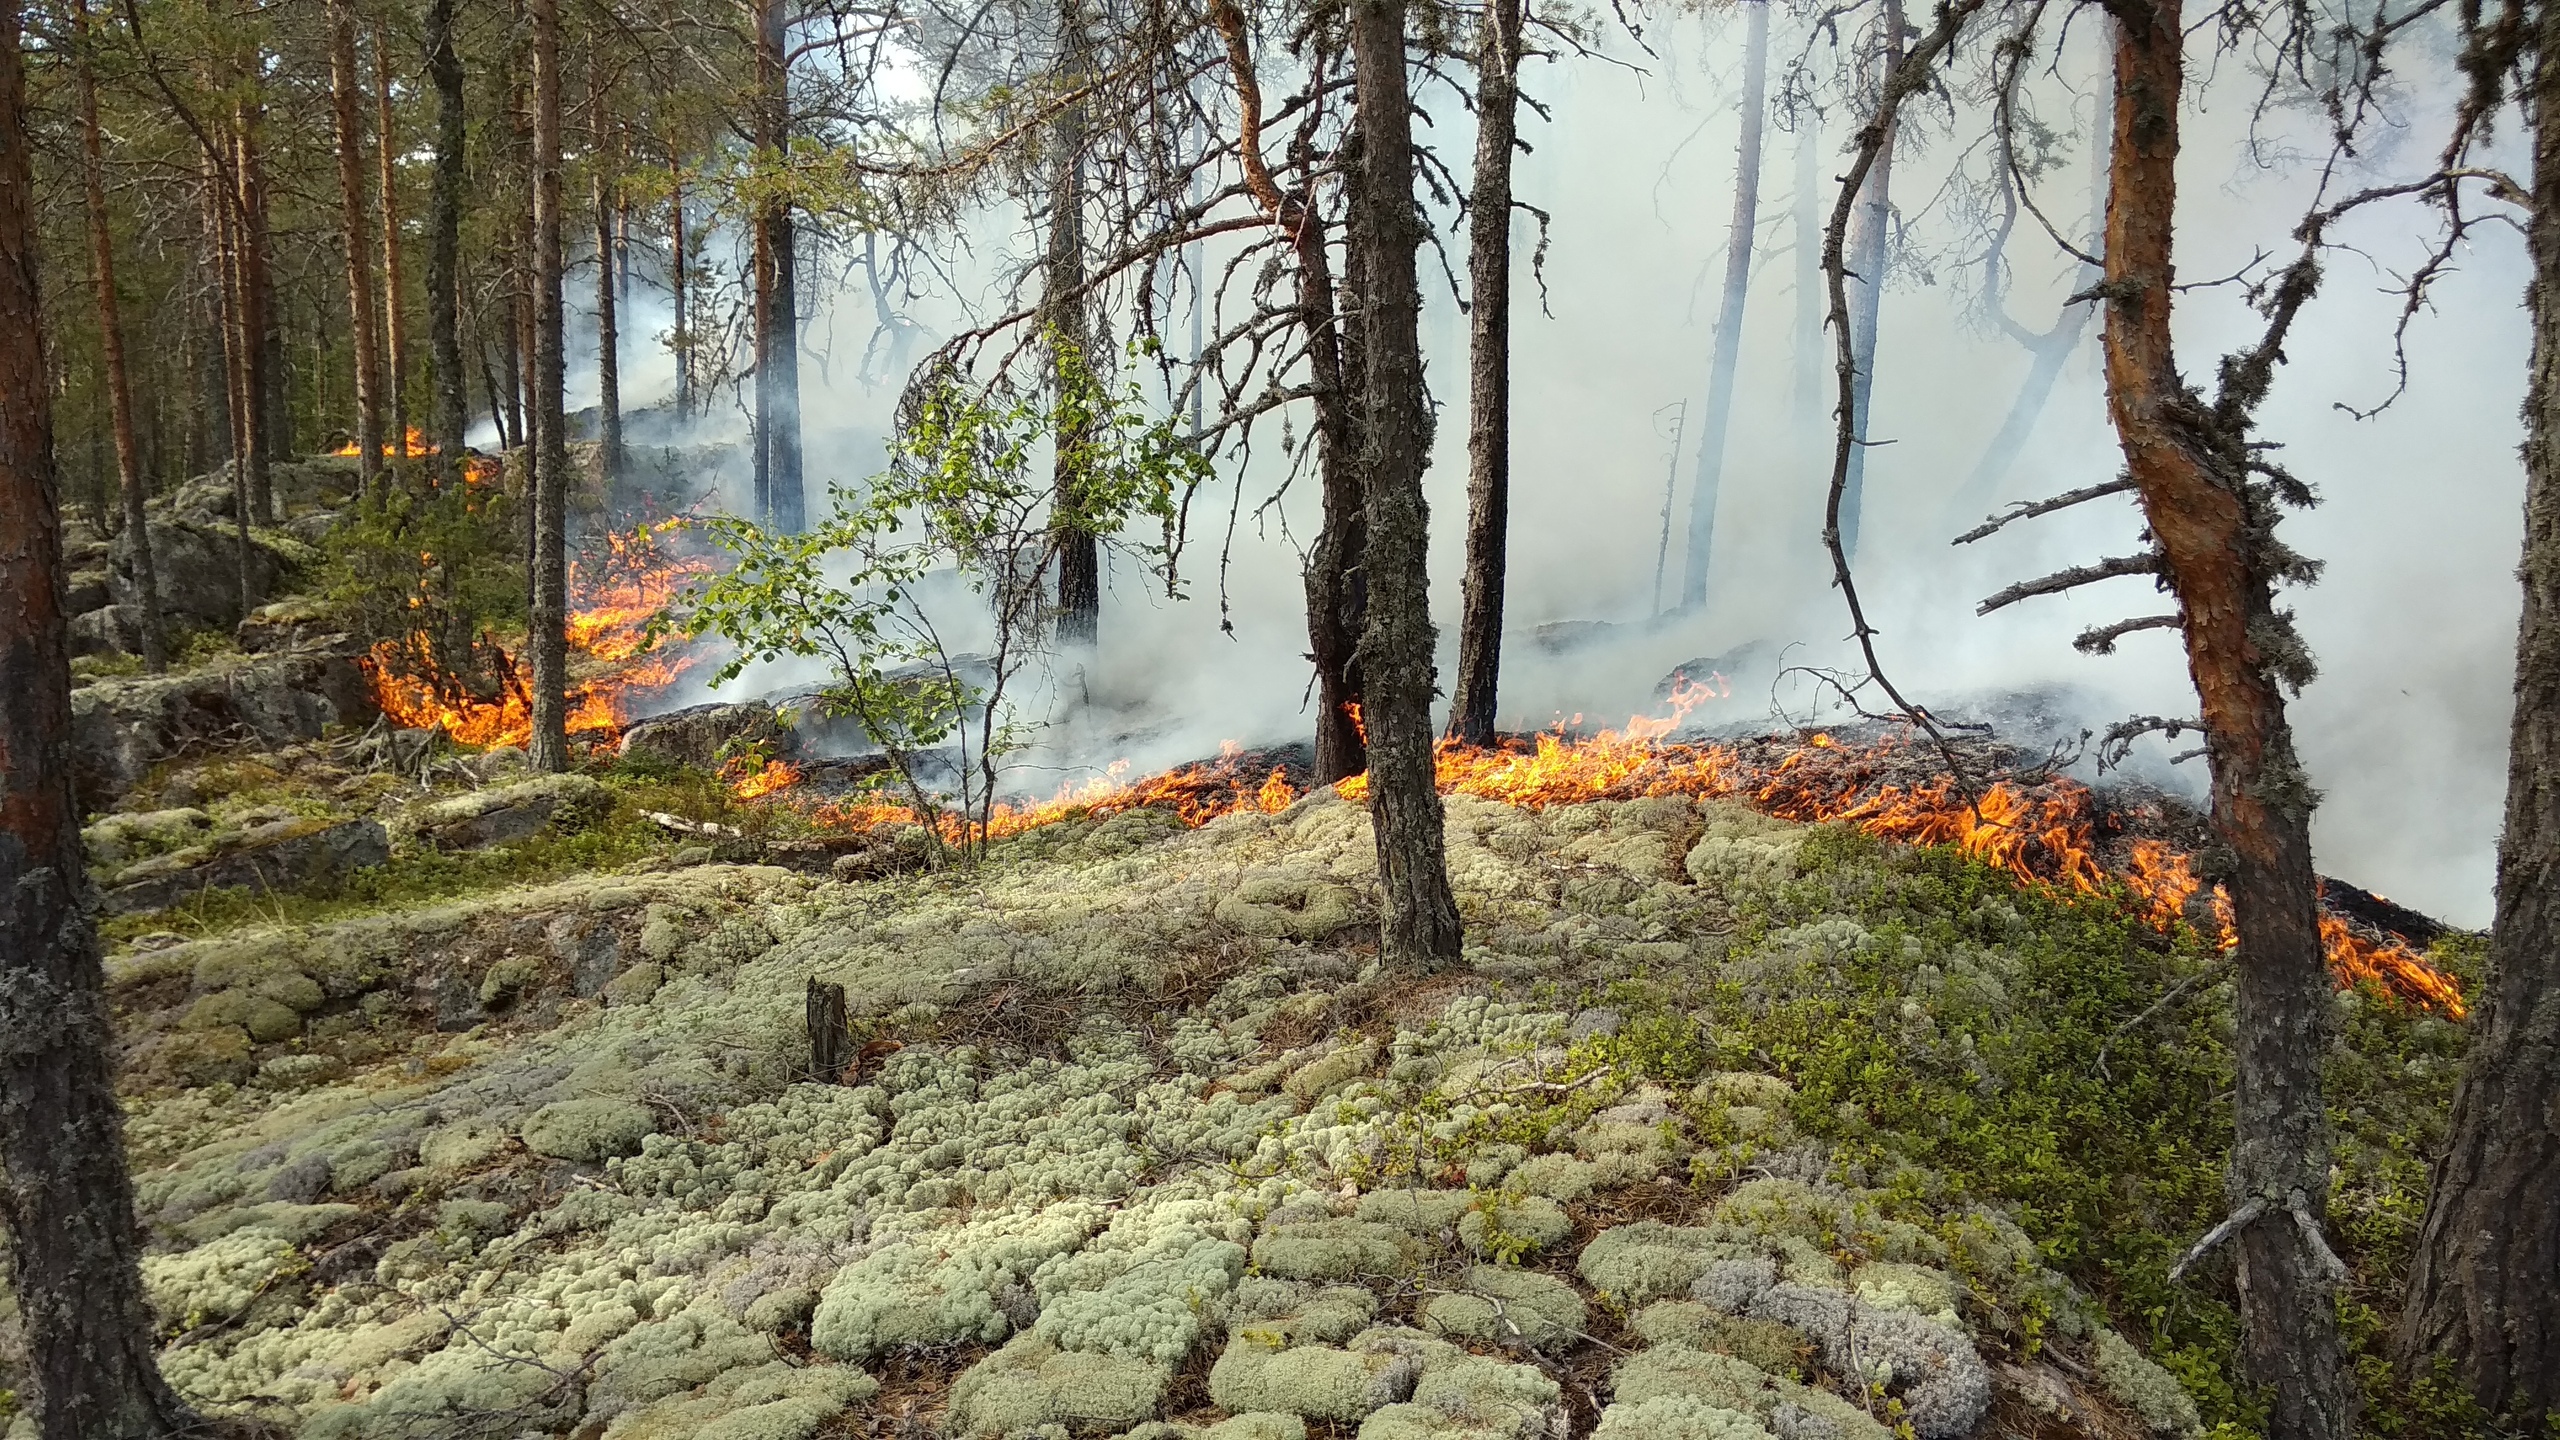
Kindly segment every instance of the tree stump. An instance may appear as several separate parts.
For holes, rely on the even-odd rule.
[[[846,1069],[853,1060],[846,991],[843,986],[811,979],[807,982],[806,1025],[811,1055],[809,1078],[822,1083],[842,1083]]]

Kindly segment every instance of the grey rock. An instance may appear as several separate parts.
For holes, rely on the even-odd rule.
[[[644,720],[627,730],[618,752],[626,758],[658,760],[706,769],[716,769],[722,761],[721,748],[734,742],[771,745],[777,753],[788,753],[792,734],[783,727],[770,704],[746,703],[697,706]]]
[[[242,620],[240,540],[236,527],[216,516],[181,510],[153,517],[149,522],[155,576],[164,617],[175,623],[228,628]],[[248,571],[252,606],[272,597],[309,556],[307,548],[286,537],[252,528]],[[117,600],[130,602],[138,598],[132,593],[133,551],[130,531],[120,534],[110,546]]]
[[[164,908],[206,889],[248,887],[287,889],[343,876],[359,869],[386,863],[391,852],[384,827],[369,818],[339,822],[299,819],[277,821],[253,828],[204,853],[204,847],[154,858],[125,870],[101,897],[101,907],[110,914]]]
[[[478,849],[525,839],[548,827],[565,828],[610,805],[610,796],[602,785],[586,775],[566,774],[543,776],[422,805],[401,820],[402,833],[446,851]]]
[[[125,604],[105,605],[74,614],[67,627],[71,653],[76,656],[108,654],[135,654],[141,651],[140,612],[136,606]]]
[[[105,810],[156,766],[192,746],[245,740],[273,748],[320,737],[329,726],[367,724],[378,712],[369,680],[350,656],[325,650],[301,650],[280,655],[228,661],[186,673],[97,682],[74,691],[73,762],[85,809]]]
[[[103,608],[114,601],[109,573],[102,569],[84,569],[72,572],[68,578],[66,594],[66,612],[76,617]]]

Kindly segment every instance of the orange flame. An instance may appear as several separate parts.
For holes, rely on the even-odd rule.
[[[2084,894],[2129,895],[2142,919],[2164,931],[2186,922],[2192,901],[2204,888],[2190,857],[2155,839],[2133,840],[2118,871],[2103,863],[2091,791],[2070,779],[1993,783],[1970,805],[1944,774],[1912,786],[1892,782],[1897,741],[1847,747],[1820,733],[1773,755],[1770,745],[1692,745],[1662,741],[1696,705],[1726,692],[1684,681],[1675,686],[1670,717],[1637,717],[1624,729],[1576,739],[1558,728],[1524,746],[1472,747],[1443,739],[1434,750],[1437,789],[1530,808],[1665,795],[1736,799],[1784,820],[1854,824],[1871,835],[1908,844],[1946,846],[2005,870],[2022,882]],[[1281,770],[1254,787],[1231,743],[1217,760],[1130,783],[1124,762],[1042,804],[996,806],[983,836],[1002,838],[1077,815],[1105,815],[1143,806],[1165,807],[1193,826],[1240,809],[1276,813],[1298,798]],[[2369,939],[2332,914],[2320,922],[2324,948],[2340,987],[2371,979],[2400,999],[2460,1019],[2468,1012],[2458,984],[2399,941]],[[918,820],[907,806],[869,799],[821,807],[819,820],[859,831]],[[2218,885],[2209,893],[2215,938],[2225,951],[2238,944],[2229,898]],[[1364,772],[1336,784],[1345,799],[1365,799],[1370,779]],[[947,840],[979,833],[944,817]]]
[[[405,431],[407,455],[423,455],[436,453],[438,448],[431,444],[424,432],[415,426],[408,426]],[[354,457],[362,454],[361,447],[358,441],[351,439],[346,443],[328,454],[339,457]],[[383,444],[381,452],[386,455],[394,454],[394,443],[387,439]]]
[[[733,795],[741,801],[758,799],[796,786],[803,777],[798,767],[782,760],[765,759],[751,767],[744,760],[733,760],[723,769]]]
[[[582,600],[564,625],[570,650],[610,668],[570,685],[565,732],[609,744],[629,724],[633,701],[669,688],[700,658],[693,653],[655,650],[647,625],[688,582],[709,570],[708,560],[670,554],[661,538],[681,522],[668,521],[627,534],[608,534],[605,554],[597,563],[572,562],[570,590]],[[405,728],[441,728],[457,742],[482,747],[525,744],[532,734],[530,666],[520,658],[511,658],[504,693],[494,701],[482,699],[438,670],[432,650],[422,634],[377,644],[365,661],[382,712]]]

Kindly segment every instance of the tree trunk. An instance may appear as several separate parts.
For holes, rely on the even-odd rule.
[[[254,479],[265,471],[262,447],[263,409],[259,399],[260,350],[251,310],[239,189],[217,182],[213,208],[218,250],[225,279],[225,311],[233,437],[232,471],[238,599],[244,618],[254,604],[250,528],[259,487]],[[242,151],[236,131],[231,137],[234,177]]]
[[[1824,450],[1830,449],[1830,435],[1822,420],[1826,392],[1822,361],[1828,345],[1822,332],[1824,282],[1821,271],[1824,219],[1820,196],[1821,128],[1812,110],[1800,112],[1795,163],[1795,190],[1791,227],[1795,259],[1794,374],[1794,408],[1798,431]]]
[[[82,130],[82,171],[102,355],[108,389],[125,527],[132,540],[134,601],[138,613],[142,654],[147,670],[157,674],[166,668],[164,633],[145,508],[146,484],[136,438],[109,214],[105,195],[103,151],[87,0],[71,0],[74,75]]]
[[[2535,273],[2528,295],[2535,335],[2525,404],[2525,534],[2508,786],[2488,968],[2471,1026],[2470,1048],[2412,1267],[2397,1345],[2402,1366],[2421,1377],[2439,1361],[2482,1408],[2523,1434],[2560,1409],[2560,1317],[2553,1312],[2550,1281],[2560,1270],[2560,1084],[2560,108],[2560,7],[2533,11],[2538,34],[2532,50],[2533,198],[2527,239]]]
[[[1766,86],[1770,0],[1747,0],[1746,65],[1734,201],[1730,224],[1727,261],[1689,519],[1682,607],[1694,611],[1706,605],[1721,474],[1738,365],[1756,225],[1763,128],[1767,109]]]
[[[1367,623],[1368,520],[1363,478],[1364,432],[1360,342],[1354,332],[1364,268],[1359,256],[1346,244],[1343,282],[1337,287],[1331,276],[1327,230],[1309,204],[1296,244],[1300,267],[1319,434],[1323,516],[1319,535],[1309,554],[1305,573],[1311,658],[1317,678],[1316,781],[1324,785],[1367,770],[1369,757],[1362,715],[1365,687],[1359,640]],[[1356,137],[1346,148],[1357,156]]]
[[[246,506],[240,515],[243,547],[250,519],[272,519],[269,463],[275,449],[274,373],[282,368],[279,341],[270,308],[272,289],[266,277],[264,199],[255,139],[256,111],[244,102],[235,109],[234,173],[236,177],[233,248],[238,271],[236,281],[244,387],[241,397],[244,423]],[[245,608],[248,603],[247,554],[244,547],[242,582]]]
[[[365,490],[375,490],[380,484],[383,447],[381,381],[377,347],[375,298],[365,203],[364,147],[357,104],[357,60],[351,0],[328,0],[331,102],[337,156],[342,242],[350,310],[359,475]]]
[[[753,515],[760,525],[774,524],[771,476],[770,376],[766,362],[773,322],[771,312],[774,300],[772,233],[762,209],[749,221],[752,345],[755,366],[753,399],[751,473]]]
[[[428,71],[437,97],[437,130],[429,218],[427,292],[434,387],[436,470],[440,484],[459,484],[463,477],[463,452],[469,419],[460,330],[459,239],[467,139],[463,68],[454,44],[455,0],[431,0],[427,14]]]
[[[1852,402],[1854,443],[1841,505],[1839,529],[1843,553],[1855,558],[1863,503],[1863,476],[1871,417],[1870,397],[1872,392],[1882,289],[1890,261],[1891,175],[1899,116],[1889,118],[1886,136],[1860,191],[1849,243],[1848,265],[1856,287],[1850,320],[1855,365]],[[1898,65],[1904,53],[1905,23],[1902,0],[1886,0],[1882,17],[1883,43],[1875,73],[1879,88]]]
[[[1495,738],[1507,568],[1510,437],[1510,236],[1522,0],[1487,0],[1479,28],[1476,146],[1469,221],[1470,355],[1468,516],[1457,673],[1449,722],[1449,735],[1473,745],[1491,745]]]
[[[1360,647],[1366,690],[1372,810],[1385,912],[1380,959],[1388,969],[1414,971],[1456,963],[1463,935],[1446,871],[1441,800],[1436,791],[1431,706],[1435,683],[1434,644],[1426,574],[1428,517],[1422,486],[1431,429],[1418,334],[1420,213],[1413,194],[1412,112],[1405,54],[1406,0],[1354,0],[1350,12],[1361,151],[1351,178],[1351,244],[1365,267],[1361,310],[1368,616]]]
[[[10,1229],[10,1287],[22,1318],[39,1432],[46,1440],[132,1440],[183,1433],[197,1424],[157,1372],[152,1320],[138,1272],[140,1245],[112,1071],[114,1050],[97,939],[85,912],[89,888],[81,852],[81,818],[69,766],[72,720],[64,585],[36,251],[35,198],[20,59],[19,8],[0,6],[0,395],[0,534],[0,672],[9,682],[0,699],[0,991],[11,999],[0,1019],[0,1212]]]
[[[558,0],[531,0],[533,117],[535,369],[531,410],[535,421],[532,603],[529,620],[533,675],[531,761],[538,770],[557,772],[566,769],[566,503],[569,480],[565,436],[562,311],[561,39]]]
[[[288,371],[283,310],[276,297],[271,260],[272,248],[267,190],[259,132],[263,119],[263,105],[242,106],[238,171],[241,181],[242,231],[239,237],[245,316],[252,337],[251,396],[256,413],[250,482],[253,505],[258,517],[271,523],[278,517],[270,482],[270,463],[291,457],[293,436],[288,393]]]
[[[1053,448],[1053,509],[1056,515],[1058,638],[1068,646],[1090,647],[1097,642],[1100,598],[1099,538],[1083,520],[1082,470],[1090,437],[1085,402],[1074,376],[1094,374],[1084,298],[1083,163],[1087,123],[1084,105],[1067,104],[1052,127],[1049,172],[1050,209],[1044,271],[1044,323],[1049,330],[1057,411]],[[1090,48],[1080,0],[1060,0],[1056,16],[1063,56],[1061,83],[1070,89],[1086,82]]]
[[[2181,611],[2191,677],[2200,697],[2212,774],[2211,825],[2222,852],[2238,941],[2235,1138],[2226,1190],[2235,1214],[2257,1207],[2234,1237],[2248,1376],[2270,1394],[2269,1440],[2330,1440],[2347,1434],[2350,1404],[2335,1306],[2336,1261],[2317,1237],[2329,1188],[2329,1156],[2320,1082],[2333,1002],[2321,944],[2308,830],[2314,796],[2294,751],[2280,680],[2305,674],[2297,640],[2273,608],[2272,500],[2250,494],[2243,439],[2214,429],[2177,369],[2171,338],[2175,202],[2184,37],[2179,0],[2149,0],[2120,7],[2107,237],[2105,351],[2110,413]]]
[[[392,454],[405,458],[410,454],[407,402],[408,381],[401,240],[397,180],[398,139],[392,102],[392,81],[388,29],[377,25],[372,33],[377,107],[377,143],[383,267],[382,313],[389,433],[387,441]]]
[[[805,528],[797,371],[796,246],[792,201],[778,194],[761,205],[756,221],[762,262],[757,353],[757,426],[764,508],[775,528],[789,534]],[[758,145],[768,160],[779,167],[787,162],[790,133],[790,99],[787,63],[787,14],[782,0],[758,0]]]
[[[674,316],[670,339],[675,368],[675,417],[680,424],[690,419],[694,408],[693,362],[689,320],[689,266],[684,191],[680,167],[671,165],[670,224],[670,284]]]
[[[594,127],[595,171],[593,185],[597,271],[595,299],[598,332],[599,431],[602,475],[608,484],[622,471],[623,442],[619,387],[619,329],[612,226],[617,204],[618,186],[605,107],[607,100],[600,57],[590,54],[589,98]]]

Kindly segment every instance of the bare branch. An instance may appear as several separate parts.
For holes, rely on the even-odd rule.
[[[1956,537],[1951,543],[1960,545],[1986,538],[2012,522],[2037,517],[2092,500],[2131,491],[2134,487],[2129,479],[2120,478],[2113,481],[2077,489],[2037,502],[2018,502],[2006,513],[1987,517],[1984,524]]]
[[[2160,573],[2162,562],[2156,551],[2137,555],[2108,558],[2090,566],[2074,567],[2033,580],[2020,582],[1998,592],[1977,605],[1977,615],[1985,615],[2031,597],[2054,594],[2109,579],[2127,576]]]
[[[2074,647],[2082,653],[2092,655],[2109,655],[2114,653],[2115,642],[2126,634],[2155,629],[2176,629],[2182,622],[2182,617],[2175,612],[2129,619],[2086,629],[2074,641]]]

